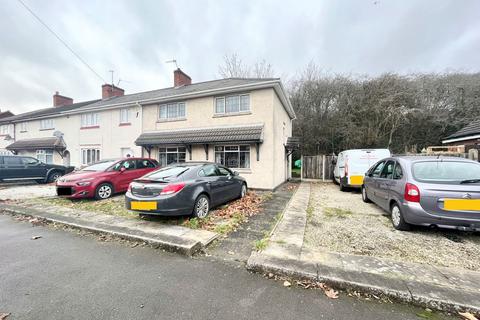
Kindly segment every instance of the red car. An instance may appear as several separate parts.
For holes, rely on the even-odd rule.
[[[149,158],[127,158],[123,159],[114,159],[104,160],[91,165],[63,176],[57,180],[56,185],[57,195],[73,199],[87,198],[106,199],[112,196],[113,194],[127,191],[129,185],[132,180],[139,178],[152,171],[159,169],[159,165],[157,161]]]

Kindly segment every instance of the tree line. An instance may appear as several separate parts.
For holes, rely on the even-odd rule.
[[[301,149],[299,153],[306,155],[337,153],[345,149],[362,148],[389,148],[393,153],[420,152],[424,147],[441,145],[441,140],[474,120],[480,119],[480,73],[447,72],[443,73],[399,75],[391,72],[376,76],[328,75],[315,65],[311,64],[297,76],[287,83],[287,89],[297,118],[293,123],[293,135],[301,139]],[[272,77],[274,72],[272,66],[263,62],[269,68],[261,68],[261,73],[242,73],[249,76]],[[232,68],[223,75],[235,76],[235,68]],[[255,70],[255,68],[241,67],[242,70]],[[226,55],[225,62],[230,58]]]

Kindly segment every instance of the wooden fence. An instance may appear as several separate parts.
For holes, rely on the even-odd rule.
[[[302,156],[301,179],[308,179],[317,180],[328,181],[332,180],[333,176],[333,172],[334,166],[332,165],[332,161],[333,157],[324,155],[319,155],[315,156]]]

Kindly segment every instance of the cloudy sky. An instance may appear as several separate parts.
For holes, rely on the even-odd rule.
[[[104,79],[110,82],[110,70],[115,70],[114,78],[129,93],[171,86],[174,66],[164,62],[175,57],[181,68],[191,76],[194,82],[218,78],[218,67],[225,55],[235,53],[249,64],[264,59],[272,64],[277,75],[286,78],[294,78],[311,60],[328,73],[346,73],[375,75],[384,72],[438,72],[449,70],[476,72],[480,71],[480,0],[401,0],[333,0],[291,1],[269,0],[208,1],[204,0],[139,1],[115,0],[110,1],[22,0],[56,32]],[[53,93],[57,91],[78,101],[100,98],[102,80],[81,63],[16,0],[0,0],[0,109],[9,109],[16,113],[51,106]]]

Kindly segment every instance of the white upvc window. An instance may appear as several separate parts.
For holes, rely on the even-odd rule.
[[[40,130],[43,130],[54,129],[54,119],[44,119],[40,120]]]
[[[20,132],[27,132],[27,122],[23,122],[19,124]]]
[[[125,124],[130,123],[130,112],[129,108],[122,108],[124,109],[120,109],[120,124]]]
[[[87,113],[81,115],[81,127],[94,127],[99,126],[99,114],[97,113]]]
[[[215,162],[223,165],[230,168],[250,168],[250,145],[225,145],[223,146],[215,146]]]
[[[186,161],[186,148],[184,147],[160,147],[159,150],[159,163],[161,167],[163,167],[173,163],[181,163]]]
[[[36,150],[36,158],[40,161],[47,164],[52,164],[53,162],[53,150]]]
[[[242,94],[240,95],[233,95],[222,97],[215,97],[215,114],[233,114],[245,112],[250,112],[250,94]]]
[[[3,135],[8,135],[10,132],[10,125],[6,124],[8,125],[1,125],[0,128],[0,134]]]
[[[165,121],[174,119],[185,119],[186,115],[186,106],[185,102],[178,102],[176,103],[170,103],[162,105],[159,106],[159,119]]]
[[[86,165],[91,164],[97,162],[101,159],[100,156],[100,149],[96,148],[83,148],[85,149],[81,149],[81,161],[82,165]]]

